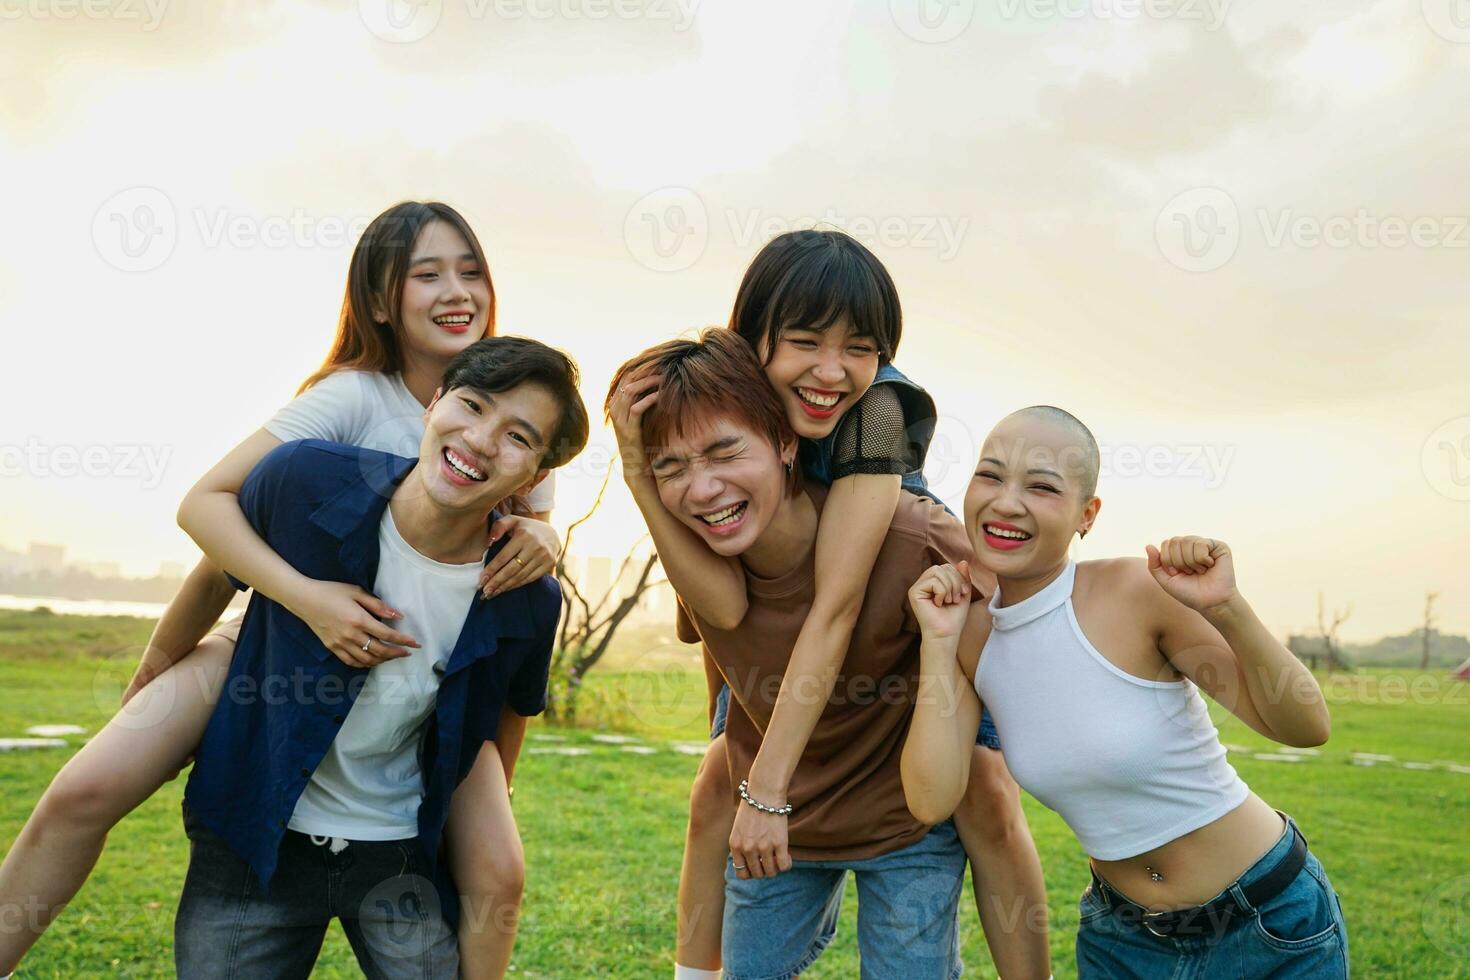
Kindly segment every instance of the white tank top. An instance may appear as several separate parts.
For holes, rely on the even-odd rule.
[[[977,693],[994,718],[1007,764],[1020,786],[1064,819],[1088,854],[1100,860],[1118,860],[1144,853],[1214,821],[1243,803],[1250,790],[1230,766],[1201,694],[1190,680],[1163,682],[1134,677],[1104,658],[1083,635],[1071,601],[1077,565],[1070,560],[1061,574],[1037,594],[1004,608],[998,588],[989,604],[994,626],[980,658],[975,680]]]

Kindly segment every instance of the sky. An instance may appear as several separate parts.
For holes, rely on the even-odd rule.
[[[939,493],[957,507],[986,431],[1011,409],[1056,403],[1085,420],[1103,445],[1102,515],[1077,558],[1142,555],[1144,543],[1193,532],[1230,542],[1244,595],[1278,634],[1312,629],[1320,592],[1329,610],[1352,608],[1341,635],[1355,641],[1416,628],[1427,591],[1436,591],[1439,629],[1470,633],[1470,330],[1470,184],[1465,177],[1470,26],[1454,0],[1387,0],[1321,5],[1215,0],[849,0],[803,5],[767,0],[462,0],[184,3],[179,0],[0,0],[0,206],[10,233],[0,237],[0,547],[64,543],[71,558],[117,562],[131,575],[198,555],[173,518],[182,494],[226,450],[260,426],[322,360],[333,332],[353,241],[369,218],[399,199],[444,199],[466,214],[487,249],[499,301],[499,332],[532,335],[577,356],[589,406],[599,406],[615,366],[645,346],[727,318],[744,265],[773,234],[821,223],[862,238],[894,273],[905,312],[898,366],[933,392],[943,415],[926,471]],[[611,455],[611,432],[597,426],[589,450],[561,474],[557,521],[578,517],[594,497]],[[637,540],[637,515],[617,475],[602,511],[579,533],[579,551],[617,555]]]

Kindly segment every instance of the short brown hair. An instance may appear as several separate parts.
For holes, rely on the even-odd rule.
[[[603,408],[609,413],[613,396],[628,379],[650,371],[660,375],[659,400],[643,415],[642,432],[645,447],[666,447],[670,438],[682,435],[690,426],[702,424],[717,416],[733,418],[768,440],[778,450],[797,439],[778,397],[751,347],[732,330],[707,326],[695,339],[681,338],[651,347],[625,362],[614,375]],[[800,482],[794,479],[788,490],[795,490]]]

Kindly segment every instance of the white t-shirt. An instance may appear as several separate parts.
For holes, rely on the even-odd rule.
[[[283,442],[311,438],[347,444],[417,459],[424,430],[424,408],[410,392],[398,373],[343,370],[329,374],[279,410],[263,427]],[[528,494],[528,505],[536,512],[549,512],[555,507],[554,471]]]
[[[418,752],[426,725],[433,713],[442,672],[452,653],[476,593],[483,561],[454,565],[437,562],[415,551],[400,535],[388,507],[379,527],[380,561],[373,592],[404,615],[393,627],[416,638],[423,645],[406,657],[390,660],[370,669],[366,681],[325,757],[315,770],[287,825],[300,833],[368,841],[401,840],[418,836],[417,813],[424,792]]]

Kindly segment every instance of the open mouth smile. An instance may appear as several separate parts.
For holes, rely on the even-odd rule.
[[[472,314],[463,312],[444,314],[432,318],[432,322],[449,333],[461,334],[467,331],[473,318]]]
[[[793,389],[804,412],[814,418],[823,419],[832,417],[836,412],[837,406],[844,396],[843,392],[796,386]]]
[[[1033,538],[1031,534],[1004,522],[987,522],[981,525],[985,541],[988,546],[996,550],[1006,551],[1015,550],[1027,544]]]
[[[749,501],[742,501],[713,512],[697,515],[710,533],[722,535],[731,533],[742,524],[748,510]]]
[[[446,446],[443,455],[446,471],[450,474],[452,481],[461,485],[472,483],[484,482],[487,478],[484,472],[463,455]]]

